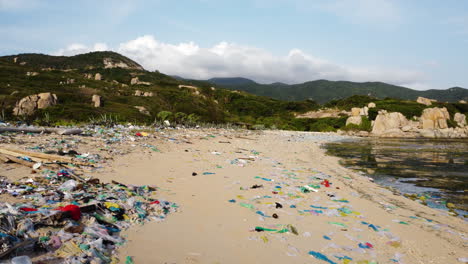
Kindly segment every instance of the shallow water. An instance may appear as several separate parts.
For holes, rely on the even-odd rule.
[[[377,139],[373,138],[328,143],[323,146],[327,149],[327,154],[342,158],[343,165],[363,172],[374,179],[376,183],[394,188],[405,194],[413,194],[412,199],[416,198],[429,206],[447,210],[446,203],[453,203],[457,209],[455,211],[462,215],[466,215],[468,210],[468,140],[439,140],[417,139]]]

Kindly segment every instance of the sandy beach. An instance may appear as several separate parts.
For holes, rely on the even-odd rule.
[[[126,256],[132,256],[135,263],[423,263],[462,263],[467,254],[467,221],[449,215],[445,212],[433,209],[401,196],[375,184],[368,178],[341,166],[337,158],[326,155],[319,145],[340,136],[331,134],[273,131],[258,131],[201,129],[196,130],[165,130],[123,142],[114,147],[97,138],[82,138],[76,145],[79,152],[99,153],[104,158],[98,169],[87,172],[87,176],[93,176],[105,182],[115,181],[125,184],[158,186],[157,197],[177,203],[180,208],[161,222],[152,222],[130,227],[123,234],[127,241],[117,252],[123,264]],[[0,167],[0,175],[15,178],[27,176],[31,171],[12,164]],[[26,145],[4,142],[4,146],[22,148],[40,138],[21,136]],[[81,136],[54,136],[68,141]]]

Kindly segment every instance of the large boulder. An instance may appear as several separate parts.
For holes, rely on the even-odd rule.
[[[102,80],[102,75],[100,73],[96,73],[94,79],[99,81]]]
[[[368,116],[368,112],[369,108],[366,106],[360,109],[360,115],[363,116]]]
[[[44,109],[50,106],[57,104],[57,97],[55,94],[47,93],[42,93],[35,95],[31,95],[23,98],[17,102],[15,107],[13,110],[13,114],[18,116],[19,115],[30,115],[34,114],[37,109]]]
[[[448,128],[447,121],[450,117],[449,113],[445,107],[441,108],[435,107],[433,108],[428,108],[424,109],[421,117],[422,127],[424,129],[443,129]]]
[[[463,114],[459,113],[455,113],[454,117],[454,121],[457,123],[459,127],[465,127],[467,124],[466,120],[466,116]]]
[[[362,121],[362,120],[361,116],[350,116],[346,121],[346,125],[353,124],[357,125],[361,125]]]
[[[135,77],[131,79],[130,84],[131,85],[133,85],[138,84],[139,80],[139,78],[137,77]]]
[[[422,97],[418,97],[417,99],[417,103],[423,104],[428,106],[432,105],[432,102],[437,100],[434,100]]]
[[[368,103],[368,106],[366,107],[371,108],[375,108],[376,106],[377,105],[373,102]]]
[[[40,109],[44,109],[50,106],[52,106],[56,104],[57,102],[57,97],[55,94],[51,94],[50,92],[48,93],[42,93],[38,94],[39,100],[38,98],[37,104],[37,108]]]
[[[100,96],[95,94],[95,95],[92,96],[92,100],[94,107],[102,107],[102,99],[101,101],[102,97]]]
[[[359,108],[353,107],[351,110],[351,115],[354,116],[360,116],[361,110],[361,108]]]
[[[386,131],[392,129],[400,129],[405,126],[408,125],[408,121],[405,116],[398,112],[393,112],[389,113],[384,110],[380,110],[373,124],[372,133],[376,135],[378,135],[382,134]]]

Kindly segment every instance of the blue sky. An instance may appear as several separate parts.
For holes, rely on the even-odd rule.
[[[26,0],[0,0],[0,56],[26,52],[36,52],[58,55],[70,55],[97,50],[114,50],[132,58],[148,69],[193,78],[200,78],[244,76],[263,83],[277,82],[296,83],[318,79],[365,81],[382,81],[418,89],[443,89],[455,86],[468,87],[468,1],[460,0],[437,1],[433,0],[252,0],[227,1],[223,0],[102,0],[98,1]]]

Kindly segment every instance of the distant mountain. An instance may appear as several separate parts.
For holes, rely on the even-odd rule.
[[[212,78],[207,81],[221,86],[225,85],[226,86],[236,86],[243,85],[241,86],[248,85],[256,85],[257,83],[249,79],[240,77],[235,77],[231,78]]]
[[[444,102],[455,102],[461,100],[468,100],[468,89],[459,87],[455,87],[444,90],[433,90],[419,91],[408,88],[380,82],[366,82],[362,83],[345,81],[338,81],[318,80],[297,84],[289,85],[281,83],[265,84],[260,84],[248,79],[235,77],[237,78],[213,78],[206,81],[233,90],[239,90],[262,96],[266,96],[281,100],[296,101],[311,99],[322,104],[334,100],[346,98],[355,95],[368,95],[373,97],[382,98],[388,97],[409,100],[416,100],[418,96],[422,96]]]

